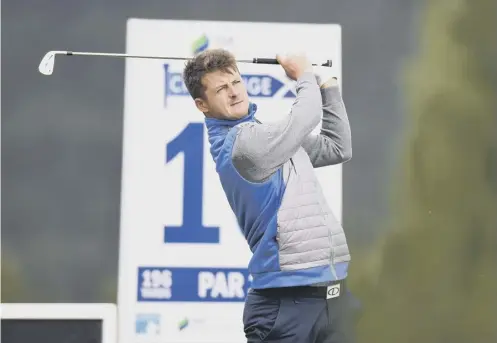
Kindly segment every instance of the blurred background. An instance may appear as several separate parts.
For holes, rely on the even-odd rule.
[[[119,230],[124,71],[124,60],[91,58],[59,59],[57,68],[65,71],[46,78],[37,72],[38,62],[48,50],[125,52],[125,20],[130,17],[166,19],[339,23],[343,31],[343,93],[351,122],[354,157],[344,165],[344,224],[353,255],[349,284],[361,304],[356,325],[359,342],[412,342],[497,343],[497,0],[358,0],[212,1],[128,0],[45,1],[7,0],[2,1],[2,102],[2,173],[1,242],[2,302],[116,302]],[[326,37],[314,37],[326,44]]]

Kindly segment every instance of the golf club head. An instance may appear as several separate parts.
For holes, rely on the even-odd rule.
[[[55,55],[58,53],[64,53],[60,51],[50,51],[45,54],[45,55],[41,61],[38,68],[40,73],[46,75],[51,75],[53,72],[55,61]]]

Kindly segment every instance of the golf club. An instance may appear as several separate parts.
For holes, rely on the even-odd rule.
[[[178,60],[187,60],[192,58],[180,57],[156,56],[135,55],[118,53],[83,52],[63,51],[48,51],[39,64],[39,72],[44,75],[50,75],[53,73],[56,55],[75,56],[90,56],[113,57],[130,58],[153,59]],[[272,64],[279,64],[275,58],[254,58],[251,60],[237,60],[238,63]],[[313,66],[317,66],[332,67],[332,60],[328,60],[321,64],[313,64]]]

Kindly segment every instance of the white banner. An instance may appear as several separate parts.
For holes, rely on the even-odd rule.
[[[243,302],[250,283],[247,267],[251,254],[220,184],[209,149],[203,114],[197,110],[182,81],[183,61],[126,59],[124,127],[119,272],[119,343],[245,342],[242,321]],[[131,19],[127,22],[126,53],[133,54],[190,57],[195,53],[210,48],[223,47],[233,52],[238,59],[251,59],[255,57],[275,58],[276,53],[305,52],[312,61],[321,62],[332,58],[335,75],[341,80],[341,29],[339,25],[278,23],[191,21]],[[239,64],[251,101],[258,104],[257,119],[271,121],[288,114],[295,96],[295,87],[279,65]],[[341,165],[316,169],[326,196],[337,217],[341,222],[342,202]]]

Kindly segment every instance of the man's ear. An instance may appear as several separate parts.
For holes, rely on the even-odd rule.
[[[205,100],[201,98],[195,98],[195,103],[198,110],[204,113],[207,113],[209,110],[209,108]]]

